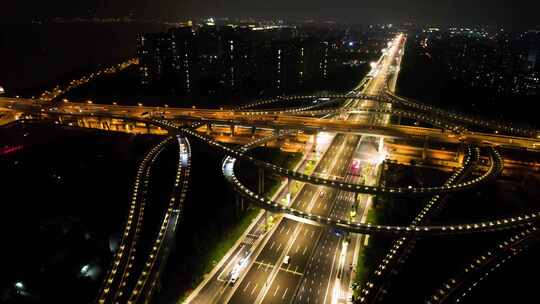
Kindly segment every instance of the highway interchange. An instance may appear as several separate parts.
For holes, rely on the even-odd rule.
[[[254,107],[285,100],[293,101],[302,98],[284,97],[258,102],[230,111],[197,111],[172,108],[157,110],[157,116],[147,117],[149,111],[141,108],[63,103],[51,105],[2,98],[0,104],[5,110],[21,112],[14,119],[40,118],[72,121],[73,117],[108,118],[129,120],[155,126],[171,135],[177,135],[180,149],[178,170],[175,185],[181,197],[172,196],[154,245],[146,257],[135,257],[137,238],[143,218],[145,202],[140,195],[148,177],[149,167],[164,146],[177,137],[170,137],[152,149],[141,164],[134,186],[132,203],[124,230],[124,237],[103,285],[98,302],[144,302],[150,298],[162,263],[161,243],[172,238],[177,221],[181,219],[181,210],[189,176],[189,138],[202,141],[230,155],[224,160],[223,171],[226,179],[240,195],[276,216],[271,228],[266,225],[266,215],[261,214],[238,243],[187,301],[195,303],[348,303],[351,295],[350,287],[357,255],[364,242],[360,234],[383,233],[401,236],[395,246],[408,242],[410,236],[475,233],[529,226],[540,218],[540,213],[534,212],[508,218],[474,223],[439,226],[430,226],[426,219],[442,194],[468,189],[497,177],[503,169],[501,156],[489,140],[511,136],[500,140],[506,144],[536,148],[538,131],[459,115],[405,99],[393,94],[406,36],[400,34],[392,40],[368,76],[354,90],[343,96],[328,96],[341,101],[342,106],[333,109],[317,110],[322,105],[294,107],[284,111],[248,110]],[[378,172],[385,157],[384,140],[394,130],[390,120],[391,115],[411,116],[445,130],[440,138],[457,138],[463,134],[485,146],[481,149],[469,147],[463,166],[444,185],[420,188],[411,187],[395,188],[378,185]],[[339,131],[325,147],[313,173],[304,174],[305,165],[291,170],[255,159],[247,151],[266,139],[257,140],[241,149],[230,148],[200,133],[197,128],[219,122],[246,124],[255,127],[270,126],[276,130],[267,140],[292,135],[287,130],[296,129],[311,130],[332,126]],[[363,222],[373,194],[393,195],[434,195],[411,226],[381,226]],[[300,191],[292,197],[286,181],[276,196],[270,199],[244,186],[235,174],[234,166],[236,159],[250,162],[266,172],[303,182]],[[480,153],[488,155],[490,164],[482,176],[467,179],[468,172],[476,162]],[[509,135],[494,135],[468,131],[465,126],[479,126],[496,130]],[[361,165],[362,174],[351,174],[353,161]],[[309,120],[301,115],[329,115]],[[238,271],[238,278],[230,282],[232,270]],[[398,137],[407,128],[399,127],[400,133],[393,132],[391,136]],[[407,106],[413,110],[394,109],[395,105]],[[313,121],[308,129],[305,121]],[[136,269],[129,280],[131,268]]]
[[[329,301],[333,303],[346,302],[351,278],[349,265],[353,264],[354,250],[359,240],[336,235],[331,229],[312,226],[285,218],[276,226],[263,249],[259,253],[242,279],[234,289],[232,296],[224,301],[234,303],[325,303]],[[351,198],[355,204],[354,193],[341,191],[321,186],[306,184],[292,203],[292,207],[315,215],[347,218],[351,210]],[[373,145],[371,138],[362,143],[362,136],[337,134],[313,172],[323,175],[337,176],[353,183],[358,182],[358,177],[347,174],[356,151],[365,145]],[[385,82],[385,76],[382,72],[379,78],[375,78],[363,89],[368,94],[379,91]],[[352,109],[362,109],[365,105],[379,106],[378,102],[373,104],[358,99],[347,105]],[[366,120],[374,120],[373,115],[351,114],[345,118],[353,121]],[[349,273],[344,291],[336,274]],[[365,199],[359,208],[361,214],[365,210]],[[382,69],[388,68],[390,59],[382,64]],[[363,162],[362,166],[371,166],[370,162]],[[285,256],[290,256],[288,263],[284,263]],[[345,261],[342,261],[342,250],[344,250]],[[397,47],[390,51],[397,52]],[[390,54],[389,59],[395,54]],[[352,241],[349,245],[346,241]]]

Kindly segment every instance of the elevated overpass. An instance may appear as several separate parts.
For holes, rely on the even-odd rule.
[[[431,141],[437,141],[451,143],[461,142],[470,144],[498,146],[509,148],[535,150],[540,151],[540,138],[516,136],[490,133],[466,131],[463,126],[450,123],[443,118],[422,113],[415,113],[411,111],[397,109],[387,110],[377,110],[382,114],[389,114],[411,118],[431,124],[437,128],[430,128],[391,124],[385,125],[369,124],[343,120],[306,117],[302,110],[293,113],[282,110],[278,111],[244,111],[202,109],[168,108],[159,111],[154,107],[103,105],[63,103],[59,105],[45,105],[41,102],[33,100],[6,98],[0,97],[0,108],[4,109],[6,119],[4,124],[21,118],[22,113],[45,114],[55,115],[61,117],[81,117],[76,126],[131,132],[137,128],[126,126],[125,121],[133,121],[139,118],[142,123],[147,119],[157,116],[186,125],[197,123],[201,125],[227,125],[232,128],[239,126],[263,129],[295,129],[310,132],[326,131],[353,134],[360,134],[394,138],[427,138]],[[358,98],[345,95],[325,95],[325,98],[360,100],[379,100],[371,95],[362,95]],[[290,96],[287,100],[297,100],[311,98],[321,98],[317,96]],[[322,110],[318,113],[329,113],[333,110]],[[352,110],[342,110],[346,113],[358,113]],[[151,130],[157,134],[164,134],[158,130]],[[309,110],[308,114],[314,115],[313,111]],[[286,99],[282,97],[271,101]]]
[[[353,233],[370,234],[383,234],[405,237],[482,233],[536,225],[540,217],[540,212],[529,212],[521,215],[472,223],[440,225],[431,225],[423,220],[441,195],[474,188],[480,184],[494,180],[501,174],[504,164],[497,147],[538,151],[540,141],[535,130],[518,128],[506,124],[494,125],[485,121],[476,121],[401,98],[393,94],[397,72],[393,67],[401,61],[401,55],[396,52],[403,44],[393,45],[392,53],[382,56],[368,93],[355,91],[348,94],[317,96],[283,96],[254,102],[232,110],[106,105],[87,103],[55,102],[0,97],[0,109],[4,114],[2,124],[20,120],[44,120],[70,126],[134,133],[189,137],[227,154],[222,166],[222,172],[235,191],[259,207],[302,223],[333,228]],[[298,133],[316,133],[321,131],[393,139],[416,140],[466,145],[468,153],[463,163],[455,159],[457,170],[444,185],[425,187],[391,187],[361,184],[321,174],[306,174],[254,158],[248,153],[249,149],[263,143]],[[359,222],[331,215],[322,216],[303,209],[282,204],[266,197],[242,184],[235,174],[234,167],[236,158],[248,162],[262,170],[279,176],[350,193],[422,196],[430,195],[434,197],[411,225],[379,225]],[[144,201],[139,196],[139,183],[148,172],[148,166],[157,156],[162,146],[156,146],[145,158],[138,172],[131,209],[124,231],[125,241],[121,251],[116,253],[113,265],[100,294],[100,302],[127,300],[133,303],[142,302],[152,293],[163,256],[161,246],[181,215],[178,201],[171,199],[160,227],[160,234],[155,240],[151,255],[145,261],[135,283],[129,278],[139,224],[142,220],[139,209],[144,208]],[[213,129],[229,127],[232,135],[239,130],[255,132],[260,131],[262,138],[249,142],[241,148],[232,148],[205,134]],[[424,122],[435,127],[422,127],[393,124],[388,120],[384,122],[338,119],[337,114],[361,116],[363,112],[376,115],[404,117]],[[181,160],[190,156],[189,151],[184,156],[180,155],[175,187],[181,187],[180,192],[185,194],[190,167],[189,162],[182,164]],[[488,167],[479,169],[481,176],[465,178],[465,173],[478,167],[476,154],[473,162],[471,151],[479,151],[476,146],[480,147],[489,163]],[[466,127],[478,125],[519,135],[503,135],[471,131]],[[286,109],[253,109],[279,103],[289,105]],[[374,103],[365,111],[359,111],[360,103]],[[384,105],[401,105],[410,109],[400,109]],[[334,103],[342,104],[340,108],[327,108]],[[306,104],[305,100],[316,100],[316,103]],[[180,144],[190,146],[185,138]]]

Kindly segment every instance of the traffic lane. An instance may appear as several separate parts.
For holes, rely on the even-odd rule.
[[[303,225],[299,231],[297,238],[297,240],[290,250],[289,253],[290,260],[287,266],[287,268],[295,272],[299,272],[300,270],[305,268],[305,265],[307,261],[307,257],[311,254],[311,248],[316,242],[320,236],[321,230],[319,227],[310,225]],[[327,195],[322,199],[318,199],[315,201],[321,201],[320,205],[325,206],[329,205],[334,199],[334,195]]]
[[[265,282],[270,274],[268,270],[272,269],[283,261],[278,261],[290,237],[289,233],[294,230],[294,225],[291,225],[292,221],[285,219],[276,230],[267,244],[249,271],[250,272],[260,272],[261,268],[265,275],[260,275],[248,274],[244,279],[242,285],[236,290],[243,290],[242,297],[234,295],[230,302],[240,302],[239,298],[246,302],[255,300],[258,294],[257,289],[265,285],[261,284],[252,284],[251,279],[263,280],[258,283]],[[315,235],[315,227],[307,228],[307,225],[303,225],[305,234],[310,237],[304,238],[301,232],[293,244],[292,249],[296,244],[297,248],[304,247],[301,255],[305,255],[312,242],[308,246],[303,244],[306,240],[312,239]],[[307,210],[312,209],[312,200],[316,186],[310,185],[306,185],[302,190],[301,196],[295,202],[297,201],[304,206],[308,201]],[[244,291],[248,291],[249,286],[253,286],[249,295]],[[295,265],[294,269],[299,270],[296,266],[303,267],[303,265]],[[324,164],[321,168],[325,168]]]
[[[199,303],[203,304],[210,303],[214,303],[217,299],[220,296],[224,293],[226,289],[233,287],[228,282],[229,275],[239,259],[247,255],[252,249],[251,245],[264,233],[265,218],[261,217],[248,234],[242,244],[235,249],[228,258],[227,260],[219,269],[205,286],[201,290],[197,296],[190,303]]]
[[[269,297],[273,297],[271,291],[279,286],[286,286],[292,291],[285,297],[288,299],[292,296],[297,285],[300,279],[303,275],[301,271],[306,266],[314,248],[313,244],[315,244],[321,236],[321,228],[313,226],[302,224],[305,229],[299,234],[295,243],[289,252],[289,260],[287,264],[283,263],[280,263],[279,270],[275,277],[269,290],[264,299],[265,304]],[[285,281],[287,284],[283,285]]]
[[[308,261],[308,259],[312,252],[311,251],[312,244],[317,241],[320,236],[321,232],[319,227],[308,225],[304,225],[305,229],[299,233],[297,238],[298,240],[295,244],[291,249],[288,254],[290,258],[288,264],[282,266],[283,270],[288,272],[301,273],[305,266]]]
[[[313,197],[319,192],[319,186],[309,184],[305,184],[304,187],[305,191],[303,192],[302,197],[296,199],[295,202],[296,203],[294,207],[299,210],[308,211],[308,209]]]
[[[258,262],[264,264],[274,265],[278,260],[281,253],[286,247],[296,228],[296,222],[287,218],[284,218],[279,226],[273,234],[270,240],[266,244],[265,248],[261,252],[257,258],[256,263]]]
[[[289,238],[281,233],[275,233],[278,231],[289,231],[294,230],[291,219],[283,219],[278,226],[255,261],[251,266],[241,283],[232,296],[230,303],[249,303],[255,300],[263,285],[257,282],[265,282],[270,274],[271,269],[269,265],[275,265],[282,251],[286,246],[286,242]],[[339,148],[345,139],[343,135],[337,135],[334,139],[326,154],[320,162],[315,171],[323,171],[329,165],[335,150]],[[297,204],[305,205],[308,200],[311,200],[312,194],[315,190],[316,186],[307,184],[302,189],[300,193],[293,203],[293,206]],[[274,247],[278,243],[279,250],[273,251]]]
[[[263,249],[259,254],[256,260],[251,266],[246,275],[243,279],[240,286],[236,290],[229,303],[249,303],[254,302],[264,284],[268,279],[271,270],[275,267],[277,263],[282,263],[278,260],[290,239],[295,228],[298,223],[289,219],[284,218],[278,225]],[[310,193],[314,191],[315,186],[307,185],[301,191],[301,193],[295,201],[302,202],[311,199]]]
[[[271,255],[264,255],[256,260],[234,295],[231,299],[229,303],[251,303],[255,302],[261,290],[268,282],[272,271],[275,267],[279,267],[278,275],[282,270],[291,273],[298,274],[298,267],[296,264],[303,256],[307,256],[308,252],[307,249],[311,240],[317,236],[317,227],[289,221],[292,227],[299,229],[298,237],[292,242],[291,251],[295,255],[288,264],[284,265],[281,257],[286,252],[282,252],[287,248],[287,244],[277,252],[269,250],[265,251]],[[290,237],[285,237],[287,243],[290,241]],[[285,236],[284,231],[280,234]]]
[[[294,231],[296,223],[286,218],[282,219],[276,228],[276,229],[255,260],[250,266],[245,276],[239,284],[230,300],[230,303],[253,303],[264,284],[266,282],[271,271],[278,259],[282,251],[286,248],[289,237],[286,231]]]
[[[271,270],[265,267],[259,268],[260,271],[249,271],[246,275],[241,284],[237,289],[229,301],[229,303],[239,304],[242,303],[250,304],[254,302],[259,292],[267,278]],[[254,269],[253,267],[250,269]]]
[[[240,246],[240,250],[237,251],[234,258],[230,259],[229,263],[224,267],[223,266],[213,279],[212,283],[207,285],[207,289],[203,289],[200,294],[192,303],[214,303],[219,300],[218,297],[223,295],[228,288],[232,288],[232,286],[229,282],[229,275],[232,270],[236,265],[239,260],[243,257],[247,256],[251,248],[247,246]]]
[[[281,288],[278,286],[284,286],[284,280],[288,283],[287,288],[291,288],[292,292],[282,295],[282,301],[284,298],[287,302],[293,297],[297,287],[303,274],[302,272],[306,267],[316,245],[322,233],[322,228],[315,226],[299,224],[303,226],[298,235],[296,240],[288,254],[290,258],[287,265],[281,264],[280,268],[278,272],[266,294],[263,302],[267,304],[267,301],[280,301],[275,290]],[[334,199],[334,195],[324,196],[324,206],[329,205]],[[275,293],[271,293],[273,289]]]
[[[332,155],[336,149],[340,146],[339,141],[342,137],[343,136],[335,136],[334,141],[331,145],[331,146],[327,152],[327,156],[328,154]],[[320,170],[316,170],[320,168],[321,168],[324,173],[325,168],[329,166],[330,161],[331,160],[325,157],[321,162],[318,167],[315,171],[317,172]],[[335,166],[333,171],[342,171],[347,168],[345,168],[346,164],[345,165],[345,160],[341,159],[340,159],[336,169]],[[305,205],[306,203],[306,197],[302,197],[299,201],[298,199],[299,204]],[[358,119],[359,116],[352,116],[353,119]],[[352,151],[352,148],[348,147],[347,151]],[[288,227],[286,231],[290,231],[290,227]],[[338,158],[342,158],[341,156],[337,156]],[[257,286],[255,286],[253,290],[255,290]],[[252,291],[251,294],[254,294],[254,291]],[[287,228],[281,228],[281,230],[285,229]],[[303,194],[306,195],[312,194],[310,193],[308,194]],[[244,283],[247,285],[250,283]],[[306,192],[310,192],[312,191],[308,191]],[[267,267],[264,268],[267,269]]]
[[[330,231],[328,230],[324,230],[319,244],[310,260],[300,284],[298,292],[295,296],[294,303],[322,303],[331,296],[331,290],[332,284],[329,284],[331,274],[334,270],[332,265],[335,263],[336,249],[338,247],[340,238]]]
[[[334,217],[344,219],[350,219],[350,215],[351,207],[353,206],[354,202],[354,193],[353,193],[347,192],[349,193],[341,193],[341,195],[337,197],[336,203],[330,215],[332,217]]]
[[[332,290],[333,283],[331,279],[333,274],[337,275],[337,270],[333,272],[333,267],[335,266],[337,251],[339,250],[341,242],[330,234],[326,234],[320,246],[318,246],[313,257],[313,261],[309,265],[306,272],[306,277],[303,281],[298,297],[295,299],[299,302],[324,302],[328,296],[332,297]],[[351,197],[354,203],[354,197],[349,194],[343,195],[337,195],[342,197],[336,203],[337,210],[334,212],[339,215],[346,215],[346,207],[350,202]],[[356,119],[359,117],[350,115],[352,119]],[[325,280],[327,282],[326,287],[322,284]],[[324,288],[324,296],[321,294]],[[376,80],[374,83],[379,84]],[[311,301],[312,296],[314,301]],[[378,85],[373,88],[376,89]],[[307,292],[309,294],[303,294]]]
[[[336,256],[341,248],[341,238],[331,234],[324,236],[320,244],[314,244],[315,250],[314,259],[306,268],[306,276],[300,282],[300,290],[295,297],[295,302],[305,300],[303,301],[323,302],[326,298],[334,296],[333,291],[334,282],[339,270],[337,269],[339,261]],[[332,209],[332,214],[343,218],[347,218],[349,209],[354,200],[354,194],[349,192],[341,191],[336,195],[335,203]],[[346,180],[351,181],[356,181],[360,178],[356,176],[346,175]],[[315,291],[314,294],[305,295],[306,291]],[[317,263],[313,266],[311,263]],[[326,285],[322,284],[326,281]],[[350,247],[348,252],[351,252]]]
[[[290,238],[286,232],[290,229],[292,230],[296,227],[297,223],[288,219],[284,218],[280,223],[265,246],[262,250],[259,255],[250,268],[231,298],[229,303],[253,303],[266,282],[268,281],[269,277],[284,249],[285,249]]]
[[[309,260],[305,254],[302,254],[302,257],[295,259],[294,271],[291,271],[291,264],[285,269],[280,269],[269,290],[276,290],[279,284],[283,284],[283,278],[286,277],[288,284],[296,290],[296,288],[300,283],[302,275],[302,270],[304,270],[308,264]],[[329,214],[333,204],[335,204],[335,196],[336,190],[326,190],[331,193],[322,197],[314,197],[314,199],[320,203],[314,207],[310,213],[322,213],[325,215]],[[343,174],[347,169],[348,159],[350,159],[354,149],[344,149],[348,146],[345,146],[338,158],[339,160],[330,172],[334,174]],[[317,244],[321,231],[319,231],[317,239],[312,238],[308,240],[309,246],[306,247],[305,251],[311,252],[318,248]],[[355,136],[347,136],[346,143],[355,147],[359,139]],[[264,302],[277,300],[279,298],[273,297],[270,291],[270,297],[267,292]],[[290,294],[281,296],[288,302],[294,296],[294,292]],[[320,250],[331,252],[330,251],[334,248],[327,248],[325,243]],[[328,208],[317,208],[317,206],[331,206]],[[294,276],[289,276],[290,272],[294,274]],[[294,257],[290,258],[292,262]],[[328,252],[325,256],[329,256]],[[341,166],[340,163],[344,163]]]
[[[327,187],[321,186],[321,189],[319,193],[324,193],[322,197],[316,198],[317,202],[315,203],[311,213],[316,215],[327,216],[330,214],[332,208],[335,204],[336,195],[339,191]],[[358,136],[352,136],[348,146],[344,150],[342,154],[337,158],[339,159],[336,164],[332,173],[333,175],[342,176],[348,169],[349,162],[354,152],[354,148],[358,140]],[[329,200],[323,200],[320,198],[326,198],[324,197],[332,198]]]
[[[312,259],[306,269],[305,275],[301,283],[299,291],[295,298],[294,302],[305,303],[323,303],[325,299],[330,299],[333,295],[334,278],[336,277],[338,269],[337,270],[338,263],[337,254],[340,248],[342,238],[338,236],[330,230],[324,230],[325,234],[317,245]],[[341,200],[345,204],[348,208],[348,202]],[[336,207],[341,203],[337,200]],[[345,196],[350,198],[350,195]]]
[[[197,296],[189,303],[202,304],[209,303],[213,303],[216,296],[221,293],[221,290],[228,287],[226,279],[232,268],[234,264],[232,264],[234,260],[233,257],[238,255],[242,253],[242,249],[241,246],[235,250],[231,256],[223,266],[218,270],[210,281],[201,290]]]
[[[342,134],[337,134],[334,138],[334,139],[330,146],[319,163],[317,167],[314,171],[316,173],[325,173],[324,171],[328,169],[329,166],[334,159],[335,154],[338,153],[339,150],[345,139],[345,136]]]
[[[280,270],[262,303],[267,304],[274,303],[278,304],[285,303],[289,303],[293,296],[298,282],[302,276],[302,274],[295,272],[286,270],[286,268],[280,269]]]
[[[343,161],[338,160],[336,164],[336,158],[340,159],[343,154],[343,152],[352,153],[352,149],[345,146],[342,150],[341,147],[336,147],[337,150],[339,148],[337,155],[333,152],[336,152],[334,148],[332,151],[327,152],[324,159],[320,162],[317,168],[316,172],[319,173],[334,175],[341,172],[345,166]],[[298,207],[300,210],[309,211],[309,208],[312,208],[312,203],[313,199],[318,200],[317,205],[320,206],[321,201],[325,199],[330,196],[325,193],[329,191],[327,190],[323,189],[327,187],[310,185],[308,184],[304,188],[309,189],[305,192],[307,196],[298,201]],[[339,136],[339,140],[341,143],[344,139],[343,136]],[[320,197],[314,197],[317,193]]]
[[[282,264],[269,290],[264,299],[263,303],[274,303],[289,302],[292,298],[301,279],[304,274],[301,272],[306,266],[313,253],[314,246],[322,235],[322,228],[313,226],[311,231],[303,235],[299,235],[297,239],[301,239],[298,243],[299,247],[295,253],[292,249],[289,255],[290,257],[288,265]],[[281,288],[283,294],[279,295],[277,291]]]
[[[290,220],[285,219],[286,222],[280,222],[280,223],[276,230],[277,235],[273,234],[267,244],[268,248],[264,248],[257,259],[258,265],[255,270],[265,272],[269,269],[266,267],[261,268],[261,265],[276,263],[281,251],[286,245],[289,233],[293,230]],[[293,206],[297,204],[301,205],[300,208],[307,208],[307,202],[312,200],[313,194],[316,191],[317,187],[309,184],[304,186],[298,196],[293,203]],[[344,136],[335,136],[334,141],[335,145],[331,145],[328,150],[327,155],[332,155],[337,150],[344,140]],[[261,275],[250,274],[251,267],[243,280],[245,286],[250,282],[252,277],[261,277]],[[328,157],[324,157],[319,164],[317,168],[326,168],[329,164],[332,158]],[[212,288],[208,287],[208,291],[211,292],[217,289],[223,288],[223,284],[219,284],[222,282],[216,282]],[[257,289],[256,284],[253,284],[253,294],[255,294]],[[232,261],[225,264],[229,266],[235,264]],[[228,284],[225,284],[225,288],[227,288]],[[238,289],[243,289],[241,285]],[[204,296],[202,301],[206,300]]]
[[[283,253],[289,256],[289,262],[283,265],[283,261],[275,260],[283,256],[282,252],[273,252],[269,250],[266,250],[264,256],[262,253],[256,263],[260,266],[265,267],[265,271],[275,263],[277,267],[280,267],[276,278],[282,277],[282,272],[292,273],[296,276],[301,276],[300,270],[304,269],[312,250],[313,246],[319,236],[320,238],[320,232],[319,227],[297,223],[299,227],[297,236],[288,253]],[[282,235],[285,239],[282,242],[288,242],[291,235],[287,232],[292,230],[292,226],[288,227],[280,228],[274,233]],[[269,290],[272,290],[280,280],[277,281],[274,279]],[[333,200],[332,196],[326,196],[323,200]],[[271,245],[269,241],[270,249],[277,247],[273,242]],[[325,206],[328,203],[324,203]],[[308,207],[309,210],[312,207]]]

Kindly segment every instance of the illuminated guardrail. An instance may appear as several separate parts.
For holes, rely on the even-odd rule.
[[[134,183],[131,202],[126,223],[123,230],[122,237],[119,247],[113,258],[112,263],[104,280],[97,299],[97,303],[106,303],[113,302],[120,294],[133,266],[132,261],[135,257],[136,247],[139,235],[141,231],[144,217],[145,199],[146,190],[148,186],[150,174],[150,168],[160,154],[173,137],[169,137],[162,141],[152,148],[144,157],[138,168]]]
[[[403,236],[394,241],[391,247],[375,269],[372,275],[361,288],[359,302],[364,303],[377,302],[386,292],[391,281],[391,276],[397,275],[397,267],[403,263],[415,246],[415,239],[408,236]],[[455,181],[462,179],[473,170],[480,157],[480,152],[478,148],[474,148],[468,147],[462,166],[454,172],[445,184],[451,184]],[[434,195],[426,204],[413,220],[411,223],[411,227],[427,223],[430,217],[432,217],[436,210],[440,210],[444,201],[444,196],[438,195]]]

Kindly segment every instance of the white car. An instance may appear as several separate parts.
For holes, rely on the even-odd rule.
[[[290,258],[291,257],[287,255],[287,257],[286,255],[283,261],[283,265],[284,263],[285,265],[289,264]]]
[[[229,283],[232,285],[234,285],[237,280],[239,276],[239,271],[235,270],[234,269],[231,273],[229,280]]]

